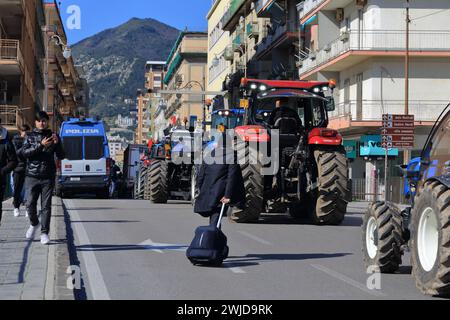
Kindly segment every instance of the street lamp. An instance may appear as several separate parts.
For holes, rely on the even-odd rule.
[[[67,44],[63,42],[62,38],[58,35],[56,35],[56,34],[49,37],[47,42],[46,55],[45,70],[44,83],[45,87],[44,100],[44,107],[46,112],[48,112],[48,104],[49,82],[49,51],[50,43],[55,40],[55,45],[60,46],[62,46],[63,50],[63,57],[68,60],[71,56],[71,50]],[[53,123],[55,126],[55,110],[53,110],[54,115],[53,116]]]
[[[196,84],[201,88],[202,94],[202,111],[203,123],[202,125],[203,133],[206,129],[206,112],[205,105],[206,101],[205,96],[205,90],[204,85],[203,85],[198,81],[194,80],[190,80],[186,85],[181,88],[178,89],[182,90],[187,88],[191,89],[192,88],[192,84]]]

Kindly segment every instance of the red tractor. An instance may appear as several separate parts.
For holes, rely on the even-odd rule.
[[[246,209],[233,212],[231,219],[237,222],[253,222],[259,220],[261,212],[275,212],[284,213],[288,211],[291,217],[305,219],[320,225],[339,225],[344,219],[351,193],[348,175],[348,163],[345,150],[342,144],[342,137],[336,130],[326,129],[329,123],[328,112],[335,108],[332,92],[335,86],[333,81],[327,82],[292,81],[279,81],[248,79],[243,78],[241,82],[239,95],[241,107],[246,109],[243,126],[237,127],[235,131],[238,138],[238,154],[245,154],[245,160],[240,162],[245,182],[247,204]],[[296,112],[298,117],[281,114],[274,124],[271,115],[282,100],[286,107]],[[263,144],[279,156],[270,155],[270,163],[260,161]],[[272,172],[269,167],[276,168]],[[238,96],[234,91],[233,97]]]

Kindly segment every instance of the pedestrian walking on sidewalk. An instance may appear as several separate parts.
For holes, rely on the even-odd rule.
[[[27,160],[25,182],[27,198],[27,209],[30,219],[31,225],[26,234],[27,239],[33,239],[36,231],[40,223],[37,214],[37,202],[40,195],[41,197],[41,243],[45,245],[50,242],[49,237],[51,214],[51,204],[55,181],[56,170],[55,157],[62,160],[65,156],[60,137],[49,129],[49,117],[46,112],[41,111],[36,114],[35,129],[26,136],[21,152],[21,156]]]
[[[17,165],[17,158],[15,150],[6,128],[1,126],[1,119],[0,121],[0,223],[1,225],[2,213],[2,203],[4,198],[4,194],[6,189],[7,179],[8,176]]]
[[[27,125],[26,124],[18,126],[19,133],[13,137],[13,143],[17,156],[18,160],[18,164],[13,173],[13,196],[14,216],[16,217],[20,216],[20,205],[25,201],[24,194],[25,173],[26,167],[26,160],[21,154],[21,150],[23,146],[26,134],[32,129]],[[27,210],[25,216],[28,217]]]

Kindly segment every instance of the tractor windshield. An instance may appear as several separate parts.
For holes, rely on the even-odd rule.
[[[304,92],[296,91],[284,91],[279,90],[266,94],[261,94],[256,97],[252,106],[251,114],[254,123],[260,124],[265,126],[269,126],[270,116],[278,104],[282,101],[282,106],[287,107],[297,113],[302,121],[302,125],[307,128],[320,127],[326,127],[328,120],[326,110],[326,99],[316,95]]]
[[[238,126],[240,126],[243,124],[243,120],[244,116],[243,112],[238,111],[226,110],[221,110],[223,111],[218,111],[213,114],[212,117],[212,129],[219,129],[220,125],[226,127],[223,129],[233,129]]]

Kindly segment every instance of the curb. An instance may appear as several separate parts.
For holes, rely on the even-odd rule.
[[[49,246],[48,259],[47,276],[44,295],[44,300],[75,300],[74,291],[67,288],[67,282],[69,275],[65,272],[71,265],[67,234],[66,230],[65,215],[62,200],[57,197],[53,197],[52,204],[52,209],[51,232],[56,240],[54,245]]]

